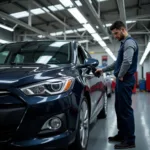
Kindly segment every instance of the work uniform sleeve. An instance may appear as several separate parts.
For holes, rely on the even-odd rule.
[[[118,76],[119,78],[124,77],[125,73],[126,74],[132,63],[133,55],[134,57],[134,52],[135,52],[137,48],[135,47],[137,47],[135,42],[132,40],[128,40],[125,42],[124,49],[123,60],[120,71]]]
[[[111,71],[115,69],[115,63],[117,62],[115,62],[110,65],[102,69],[104,71],[102,72],[107,72]]]

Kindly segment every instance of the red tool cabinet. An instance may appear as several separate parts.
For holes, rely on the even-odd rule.
[[[150,72],[147,72],[146,75],[146,90],[149,91],[150,91]]]

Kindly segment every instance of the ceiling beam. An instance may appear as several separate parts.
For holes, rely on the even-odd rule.
[[[150,34],[150,32],[137,31],[135,32],[129,32],[129,34],[134,35],[145,35],[143,34],[147,35],[145,34]]]
[[[26,11],[28,11],[28,9],[27,9],[23,6],[17,2],[14,2],[13,4],[22,9]],[[41,17],[37,15],[36,15],[37,18],[44,23],[47,24],[47,21],[45,20]],[[31,11],[32,16],[35,16],[32,12]],[[31,2],[32,2],[32,1],[31,0]]]
[[[35,0],[33,0],[33,3],[40,8],[47,14],[61,24],[67,28],[71,28],[70,27],[56,16],[54,15],[49,11],[50,12],[46,11],[45,12],[45,8],[44,10],[42,5],[43,4],[41,4]],[[47,9],[49,10],[48,7]]]
[[[121,21],[122,20],[126,27],[127,29],[126,18],[126,13],[125,8],[125,4],[124,0],[117,0],[118,7],[120,16]]]
[[[97,24],[101,29],[104,34],[109,37],[110,42],[112,43],[112,39],[109,34],[106,28],[104,27],[102,22],[100,18],[99,18],[97,13],[93,7],[88,0],[81,0],[81,1],[83,5],[83,6],[88,8],[92,17],[94,18],[97,23]]]
[[[32,27],[22,21],[19,20],[1,11],[0,12],[0,16],[10,21],[23,27],[38,34],[40,34],[46,36],[48,38],[55,39],[55,38],[38,29],[34,27]]]

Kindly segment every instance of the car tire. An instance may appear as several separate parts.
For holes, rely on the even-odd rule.
[[[98,119],[102,119],[107,117],[107,104],[108,106],[107,95],[105,91],[103,98],[104,103],[103,108],[100,113],[99,113],[97,117]]]
[[[81,104],[79,115],[79,119],[77,131],[75,140],[73,144],[71,144],[71,147],[70,145],[69,150],[86,150],[87,148],[89,137],[89,120],[90,122],[89,113],[90,113],[89,110],[88,103],[86,97],[84,97]],[[83,139],[84,138],[86,139]]]

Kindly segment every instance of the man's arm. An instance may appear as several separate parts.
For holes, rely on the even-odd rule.
[[[115,62],[110,65],[104,68],[102,68],[103,73],[104,72],[108,72],[111,71],[115,69],[115,63],[117,62]]]
[[[136,47],[136,43],[132,40],[128,40],[128,42],[127,40],[124,46],[124,49],[123,60],[120,71],[118,76],[119,78],[123,78],[125,74],[126,74],[132,63],[132,59],[137,46]]]

